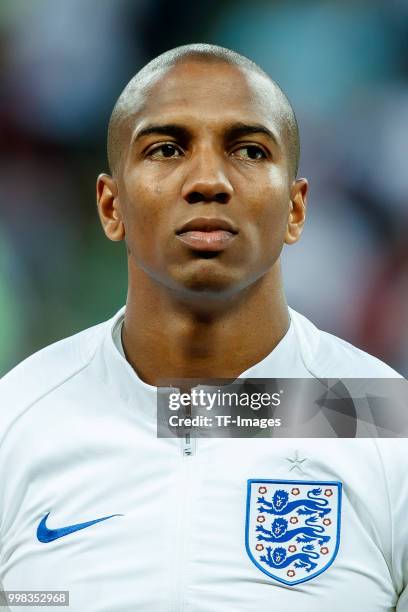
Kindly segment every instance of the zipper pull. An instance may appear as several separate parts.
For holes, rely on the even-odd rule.
[[[192,438],[190,434],[186,434],[186,436],[182,438],[182,453],[185,457],[194,455],[195,453],[195,446],[196,448],[195,439],[196,438]]]

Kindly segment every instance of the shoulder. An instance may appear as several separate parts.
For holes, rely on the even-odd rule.
[[[21,415],[25,410],[65,384],[85,369],[91,362],[108,329],[110,321],[106,321],[50,345],[38,351],[20,363],[0,380],[0,423],[5,424]]]
[[[319,378],[402,378],[399,374],[384,362],[347,342],[331,334],[318,329],[314,324],[305,317],[290,308],[291,318],[305,365],[311,374]]]

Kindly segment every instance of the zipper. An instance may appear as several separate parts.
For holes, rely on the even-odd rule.
[[[187,433],[182,439],[182,453],[183,457],[189,457],[195,454],[196,450],[195,438],[190,436],[192,435]]]
[[[173,569],[173,595],[169,610],[172,612],[183,612],[184,608],[184,596],[186,585],[188,578],[186,570],[186,562],[189,558],[189,550],[191,534],[191,501],[194,494],[194,474],[193,469],[196,450],[196,442],[195,438],[191,436],[191,429],[187,429],[185,435],[180,439],[181,445],[181,454],[179,468],[179,474],[176,493],[177,511],[175,518],[175,532],[176,536],[174,545],[175,549],[175,561]],[[186,416],[191,416],[191,408],[186,410]]]
[[[169,612],[186,612],[184,597],[189,578],[188,565],[190,556],[192,509],[192,499],[195,494],[195,453],[196,441],[189,433],[181,438],[181,453],[178,466],[178,476],[175,494],[176,508],[174,519],[174,561],[171,584],[172,595],[170,601]]]

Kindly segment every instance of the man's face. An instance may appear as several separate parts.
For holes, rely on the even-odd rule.
[[[286,129],[281,120],[280,102],[270,84],[263,77],[224,63],[206,63],[189,60],[176,65],[163,74],[145,93],[131,126],[128,145],[124,152],[118,176],[118,199],[131,266],[137,266],[158,282],[177,291],[223,297],[235,293],[252,284],[276,264],[284,244],[291,204],[291,188],[293,180],[288,159]],[[195,220],[210,219],[215,227],[220,219],[230,224],[234,232],[222,232],[204,235],[193,230],[202,229]],[[180,233],[187,222],[192,222],[193,231]]]

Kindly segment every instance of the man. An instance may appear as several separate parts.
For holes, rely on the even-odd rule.
[[[109,126],[108,149],[111,175],[102,174],[97,181],[98,212],[106,235],[110,239],[126,241],[130,286],[126,305],[111,320],[44,349],[13,370],[1,383],[1,577],[4,590],[69,590],[71,610],[122,612],[180,610],[191,612],[251,611],[275,609],[383,612],[408,610],[408,529],[404,514],[408,497],[405,447],[399,440],[229,439],[199,439],[195,448],[188,439],[156,438],[156,389],[162,379],[257,378],[397,377],[395,372],[375,358],[324,332],[287,306],[280,273],[280,254],[284,245],[298,241],[305,219],[307,180],[297,178],[299,147],[296,121],[289,102],[277,85],[251,61],[222,47],[191,45],[170,51],[152,61],[128,84],[115,106]],[[287,547],[289,527],[299,531]]]

